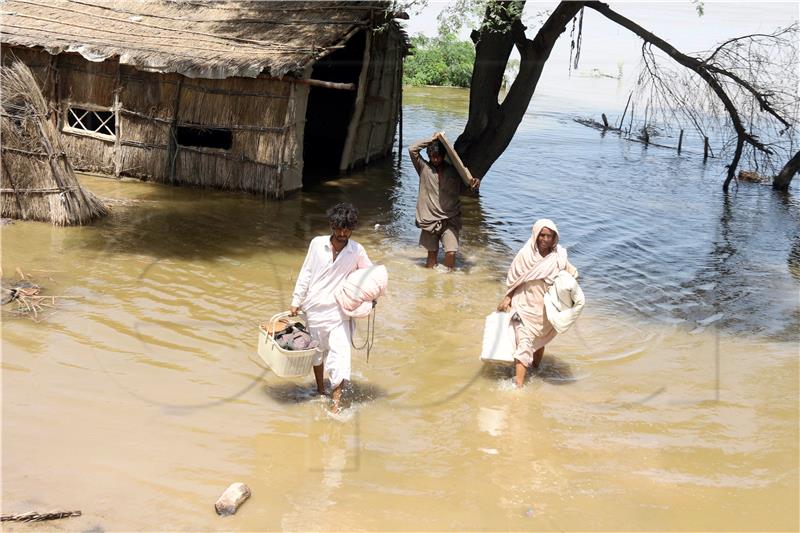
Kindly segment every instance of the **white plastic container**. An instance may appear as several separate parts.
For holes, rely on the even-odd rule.
[[[490,314],[486,317],[482,347],[482,352],[480,358],[481,361],[493,363],[508,363],[514,361],[513,355],[514,351],[514,331],[511,322],[512,313],[495,311]]]
[[[315,356],[318,350],[314,348],[306,350],[285,350],[276,343],[273,336],[261,325],[259,329],[258,353],[261,358],[277,376],[286,378],[301,377],[306,376],[312,369]],[[277,320],[291,316],[287,311],[274,315],[269,322],[269,331],[274,332]],[[298,316],[291,318],[305,325],[305,319]]]

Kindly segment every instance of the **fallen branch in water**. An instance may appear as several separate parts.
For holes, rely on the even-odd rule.
[[[53,520],[71,517],[77,517],[82,515],[82,511],[79,510],[75,511],[58,511],[45,513],[31,512],[19,514],[1,515],[0,520],[1,522],[10,521],[29,522],[38,521]]]
[[[56,298],[63,299],[81,299],[85,297],[81,296],[40,295],[43,288],[24,274],[21,268],[17,267],[16,272],[21,280],[9,281],[3,280],[2,287],[2,305],[12,301],[16,301],[17,307],[14,311],[15,314],[32,318],[35,322],[39,322],[39,314],[45,310],[44,308],[54,308],[56,303]]]
[[[36,294],[31,296],[19,295],[15,298],[18,306],[16,313],[20,315],[31,316],[35,323],[39,321],[39,313],[43,312],[45,308],[55,308],[56,298],[63,299],[82,299],[82,296],[67,296],[49,295],[45,296]]]
[[[51,304],[44,303],[44,299],[49,297],[35,296],[26,296],[22,295],[15,298],[18,306],[17,310],[17,314],[26,315],[32,315],[33,321],[38,322],[38,314],[44,310],[43,307],[53,307],[54,299],[53,299]]]

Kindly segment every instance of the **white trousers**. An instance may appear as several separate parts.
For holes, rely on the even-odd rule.
[[[351,372],[351,338],[349,321],[342,321],[334,326],[327,326],[309,327],[309,332],[313,340],[319,341],[319,350],[313,364],[317,366],[325,362],[325,369],[329,375],[332,388],[336,388],[345,380],[350,380]]]

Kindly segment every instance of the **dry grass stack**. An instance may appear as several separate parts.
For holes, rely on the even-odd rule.
[[[4,66],[0,74],[2,86],[2,140],[0,204],[3,217],[27,220],[49,221],[57,225],[70,225],[83,224],[107,213],[105,205],[88,191],[82,189],[61,144],[61,137],[54,123],[50,120],[47,103],[30,69],[18,60],[9,66]]]

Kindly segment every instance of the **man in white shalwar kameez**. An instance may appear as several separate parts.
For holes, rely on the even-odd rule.
[[[318,393],[324,394],[324,372],[327,366],[331,382],[332,412],[339,412],[341,393],[344,385],[350,380],[351,366],[351,343],[349,317],[343,314],[334,296],[335,291],[346,277],[356,269],[368,267],[372,265],[362,245],[350,239],[351,234],[357,223],[358,211],[350,204],[341,202],[327,212],[332,234],[313,238],[296,283],[289,313],[294,316],[301,310],[305,312],[312,339],[318,341],[320,350],[314,362],[314,372]]]

